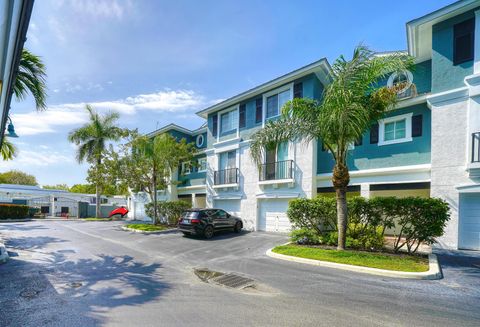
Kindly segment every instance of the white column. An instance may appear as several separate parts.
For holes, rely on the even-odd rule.
[[[370,198],[370,185],[368,184],[361,184],[360,187],[360,195],[365,198],[368,199]]]
[[[480,10],[476,10],[478,11],[475,11],[475,27],[474,52],[474,74],[479,74],[480,72]]]
[[[194,193],[193,192],[191,196],[192,196],[191,202],[192,204],[192,208],[197,208],[198,206],[196,198],[196,194]]]
[[[52,210],[51,208],[52,211],[50,212],[50,216],[54,217],[55,215],[55,199],[54,195],[51,195],[50,198],[51,202],[51,206]]]

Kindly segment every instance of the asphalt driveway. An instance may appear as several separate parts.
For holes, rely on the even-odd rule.
[[[0,326],[94,326],[101,325],[124,326],[298,326],[310,325],[325,326],[480,326],[480,256],[475,253],[461,255],[441,254],[445,278],[437,281],[399,280],[275,260],[264,255],[268,248],[286,242],[286,236],[263,233],[224,233],[211,240],[188,238],[178,233],[154,235],[145,235],[122,231],[120,222],[91,222],[33,221],[28,223],[0,224],[0,231],[13,255],[8,263],[0,266]],[[204,283],[193,274],[193,269],[200,267],[233,273],[253,279],[259,284],[258,290],[246,292]]]

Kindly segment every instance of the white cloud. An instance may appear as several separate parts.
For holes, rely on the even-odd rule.
[[[205,97],[191,90],[174,90],[166,89],[166,90],[148,94],[143,94],[112,101],[89,102],[94,108],[102,112],[111,111],[115,111],[125,115],[129,115],[138,114],[142,111],[149,111],[169,113],[173,113],[179,116],[192,117],[195,111],[201,109],[218,101],[207,101]],[[86,104],[82,102],[80,103],[71,103],[49,106],[47,110],[43,112],[35,112],[11,114],[16,130],[19,135],[32,135],[70,130],[73,126],[77,126],[88,121],[88,117],[84,109]]]
[[[0,161],[0,169],[4,170],[11,169],[22,169],[23,167],[28,168],[34,166],[40,167],[58,164],[75,163],[74,157],[65,155],[55,151],[46,151],[43,149],[39,151],[25,150],[19,150],[18,156],[12,161]]]
[[[107,18],[122,19],[126,13],[130,11],[133,7],[133,2],[129,0],[125,0],[121,1],[117,0],[89,0],[77,1],[79,0],[67,1],[60,0],[56,1],[56,5],[60,7],[66,5],[70,7],[75,13],[87,15],[91,17],[98,18]]]

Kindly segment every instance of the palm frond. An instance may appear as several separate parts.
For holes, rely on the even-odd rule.
[[[2,158],[5,161],[12,160],[17,154],[17,148],[15,145],[5,138],[4,137],[0,150]]]
[[[46,68],[40,57],[35,55],[26,49],[23,49],[19,65],[19,69],[15,83],[13,88],[15,96],[20,100],[25,98],[28,93],[32,95],[35,101],[37,110],[40,111],[47,109],[46,100],[47,95],[46,92],[47,88],[46,83]]]

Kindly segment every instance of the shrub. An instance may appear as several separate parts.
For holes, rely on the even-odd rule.
[[[311,245],[318,244],[322,244],[323,242],[322,238],[319,236],[315,230],[304,228],[300,229],[296,229],[294,230],[290,233],[291,241],[296,243],[298,244]]]
[[[5,204],[0,204],[0,219],[22,219],[28,217],[28,207],[27,205]]]
[[[446,224],[450,218],[449,207],[445,201],[437,198],[431,198],[409,197],[405,198],[387,197],[380,197],[368,199],[357,197],[347,200],[349,216],[346,239],[346,246],[350,248],[365,249],[381,249],[384,244],[384,234],[386,229],[393,228],[399,231],[395,236],[394,251],[398,252],[404,245],[409,253],[415,253],[421,243],[431,244],[435,242],[435,238],[443,235]],[[318,197],[314,199],[299,199],[289,202],[288,216],[293,226],[301,231],[292,233],[292,241],[317,242],[312,244],[318,244],[337,245],[338,234],[335,230],[336,220],[336,204],[335,199]]]
[[[157,212],[159,216],[162,223],[170,224],[172,225],[176,224],[180,218],[181,214],[192,206],[190,204],[184,201],[159,201],[157,204]],[[154,206],[152,201],[145,206],[147,215],[153,218],[154,216]]]
[[[314,230],[319,235],[327,231],[336,230],[336,200],[333,198],[318,197],[313,199],[305,199],[303,198],[290,201],[287,213],[289,219],[294,227],[298,229],[307,229]]]

